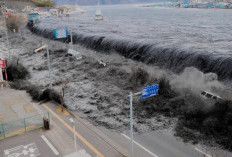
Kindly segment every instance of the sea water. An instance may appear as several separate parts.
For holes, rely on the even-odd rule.
[[[96,21],[93,16],[98,6],[90,6],[84,7],[87,13],[73,15],[70,17],[44,19],[34,27],[44,30],[51,30],[58,28],[67,28],[73,32],[75,37],[74,42],[93,49],[107,51],[114,50],[127,57],[144,62],[148,64],[153,64],[172,69],[177,72],[182,71],[185,67],[192,66],[196,67],[204,72],[214,72],[218,74],[221,79],[232,78],[232,9],[207,9],[185,8],[164,8],[142,7],[142,5],[110,5],[106,6],[100,6],[104,19],[103,21]]]

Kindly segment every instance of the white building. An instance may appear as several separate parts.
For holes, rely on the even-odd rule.
[[[59,9],[51,9],[49,10],[52,15],[54,16],[58,16],[59,14]]]
[[[22,12],[33,12],[34,10],[34,8],[30,6],[26,6],[23,10],[22,8]]]

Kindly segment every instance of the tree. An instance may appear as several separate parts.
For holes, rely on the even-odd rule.
[[[53,1],[49,0],[45,1],[39,1],[35,2],[35,5],[38,7],[54,7],[55,5],[55,3]]]
[[[60,97],[61,104],[61,108],[62,108],[61,112],[63,112],[64,108],[64,100],[65,92],[68,87],[69,80],[65,80],[64,82],[63,80],[63,83],[59,97]]]
[[[6,17],[6,22],[7,28],[11,31],[18,32],[20,28],[23,24],[25,22],[26,22],[25,18],[23,16],[19,15],[10,15],[7,19]]]

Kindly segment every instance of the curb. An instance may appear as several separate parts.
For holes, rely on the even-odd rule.
[[[76,115],[73,114],[69,109],[65,108],[66,111],[69,112],[72,117],[76,119],[90,130],[95,134],[98,136],[107,143],[113,148],[117,151],[123,156],[121,157],[128,157],[130,156],[128,150],[126,150],[126,149],[122,147],[114,141],[109,137],[102,132],[102,131],[97,128],[92,124],[86,120],[81,118]],[[59,104],[58,103],[53,101],[54,104],[61,105]]]

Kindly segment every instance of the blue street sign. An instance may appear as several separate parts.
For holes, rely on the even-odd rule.
[[[145,99],[153,96],[158,95],[159,85],[160,84],[156,84],[156,85],[148,87],[143,88],[142,95],[142,99]]]
[[[55,29],[55,39],[66,38],[68,37],[68,29]]]

